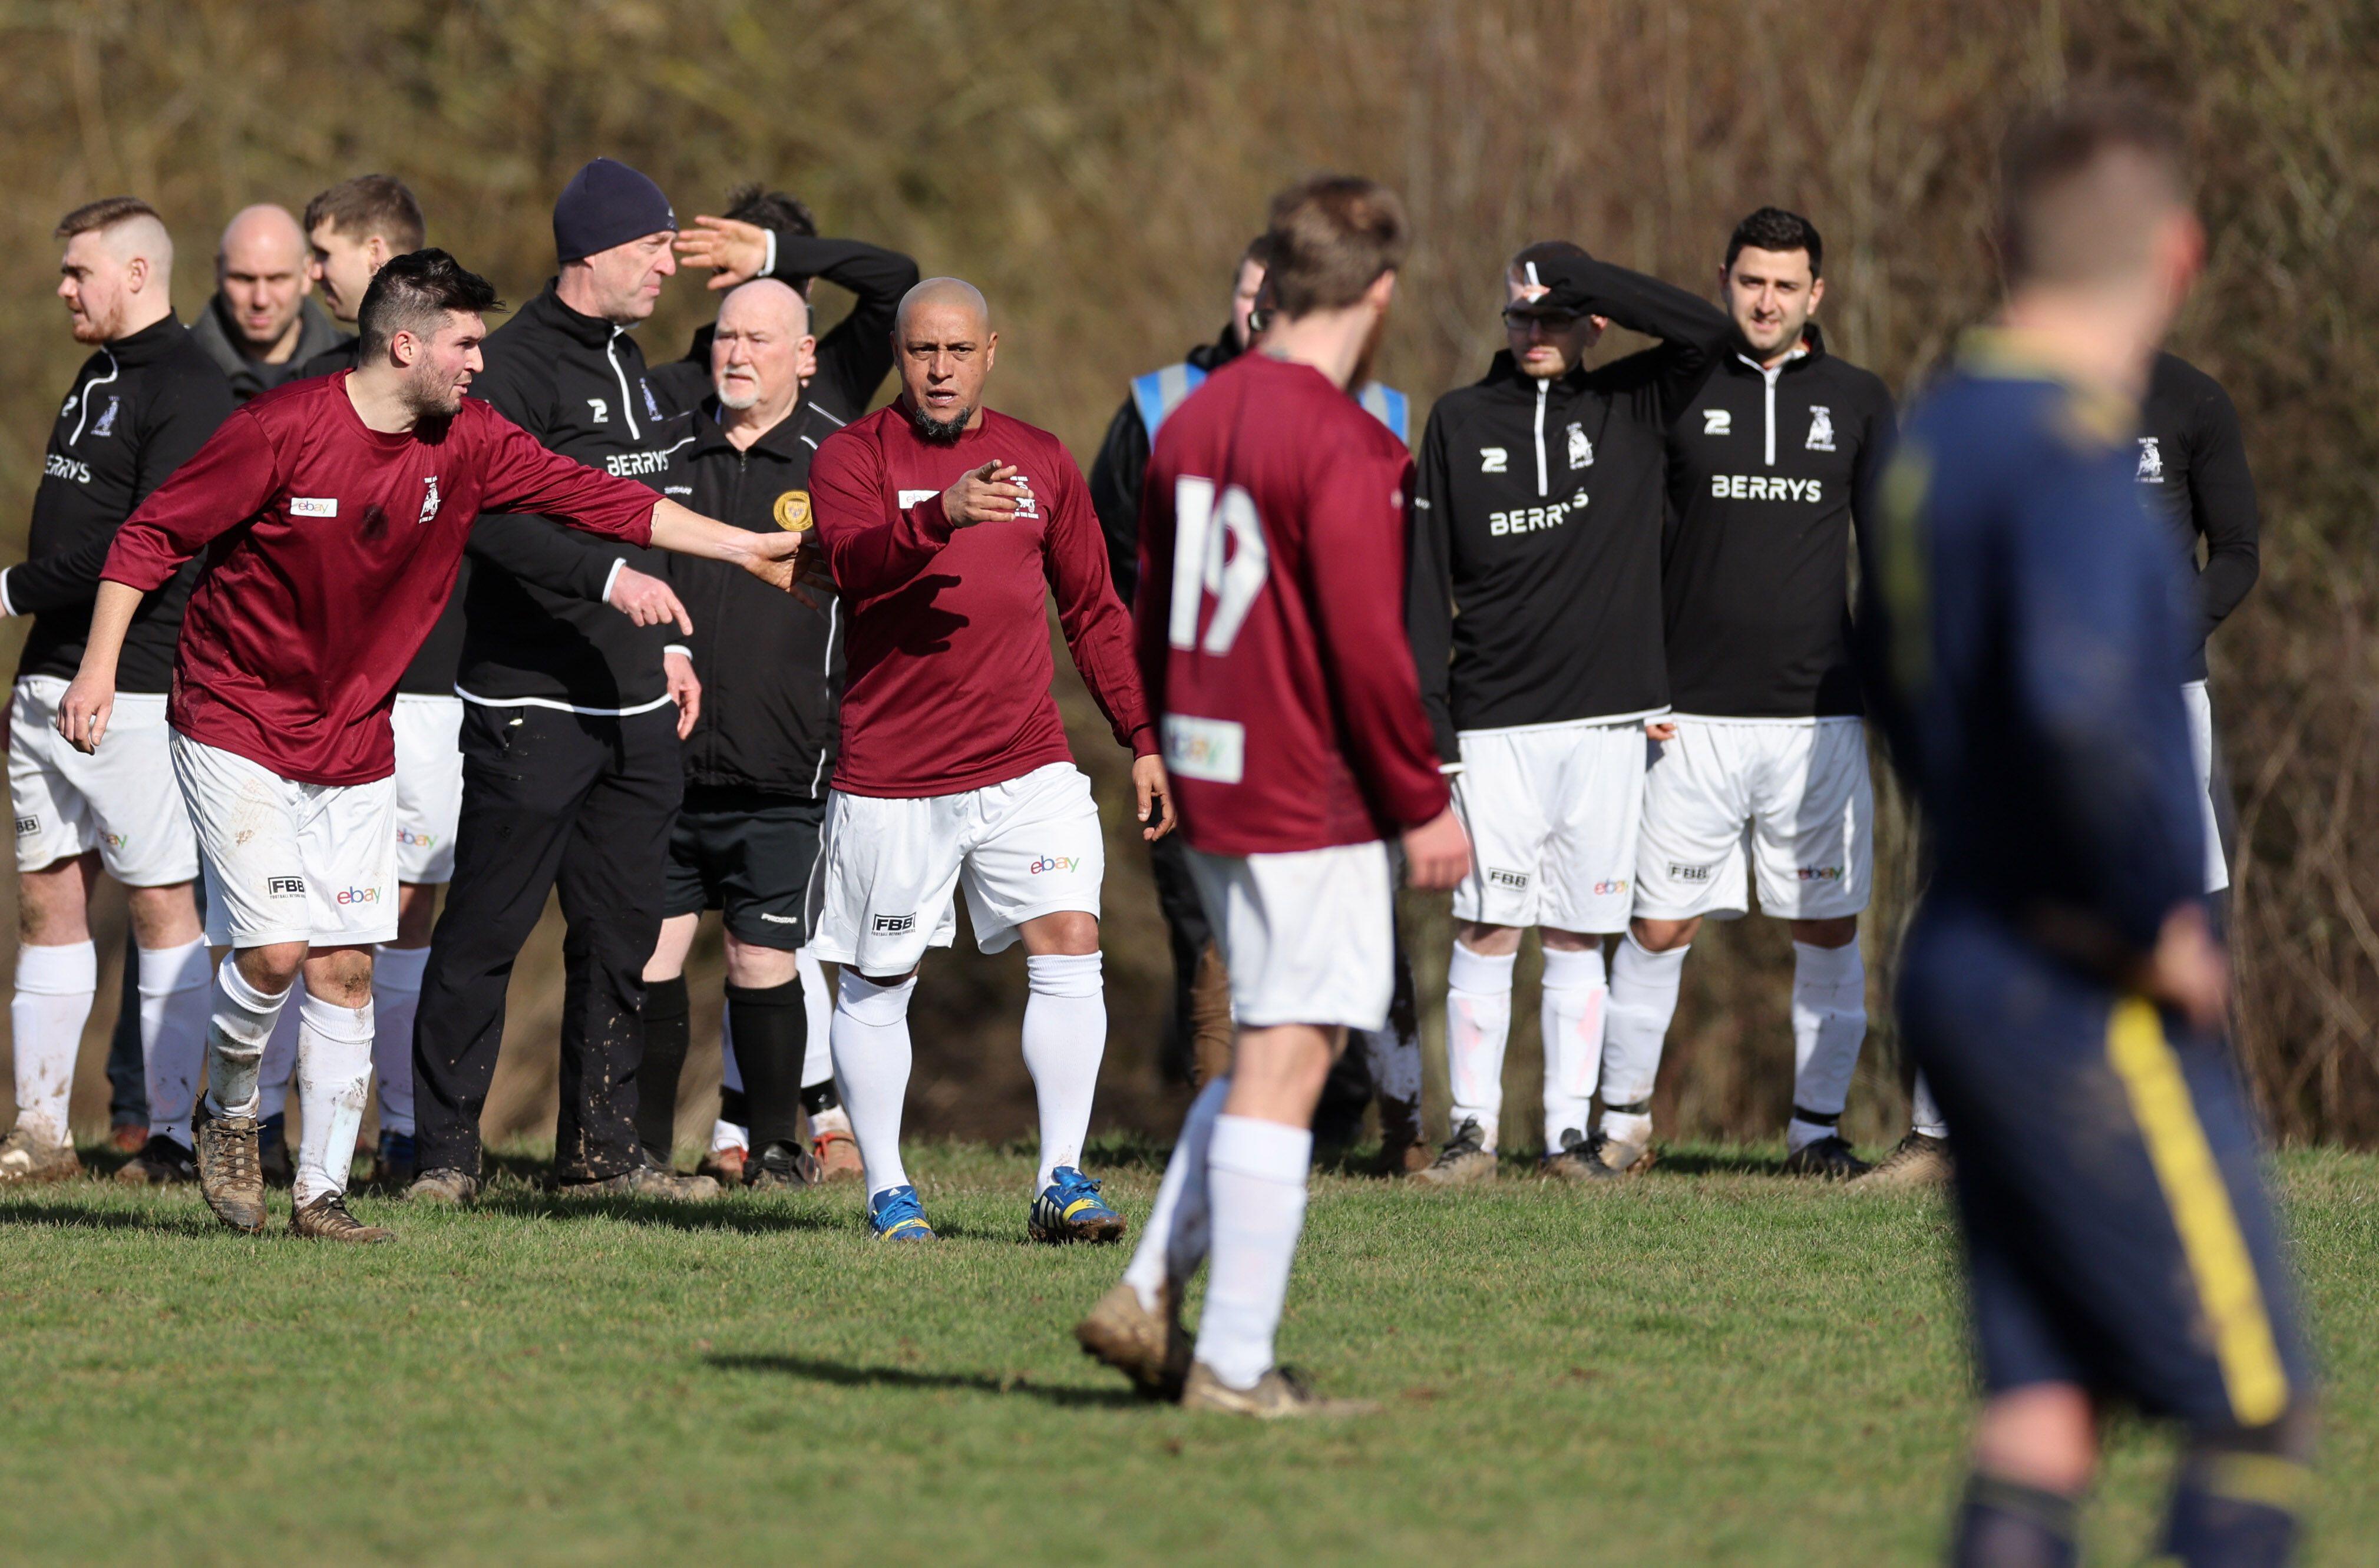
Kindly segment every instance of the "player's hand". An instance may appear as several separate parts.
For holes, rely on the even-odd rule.
[[[1143,839],[1153,843],[1172,832],[1177,823],[1167,772],[1160,758],[1153,754],[1136,757],[1131,769],[1137,802],[1137,817],[1143,826]]]
[[[1401,839],[1407,861],[1407,882],[1413,887],[1425,890],[1452,889],[1469,874],[1472,850],[1460,822],[1450,806],[1429,823],[1405,830]]]
[[[748,546],[748,552],[740,559],[743,569],[775,589],[794,594],[807,603],[814,603],[797,586],[798,567],[796,558],[805,547],[806,532],[752,533],[743,543]]]
[[[1677,725],[1671,718],[1647,719],[1645,729],[1648,740],[1658,742],[1667,742],[1674,740],[1678,732]]]
[[[943,493],[944,514],[953,528],[962,528],[987,522],[1004,521],[1016,516],[1019,502],[1027,493],[1024,488],[1008,480],[1017,471],[1014,466],[993,460],[965,475]]]
[[[108,727],[115,694],[112,677],[103,680],[78,673],[61,700],[55,724],[62,736],[79,752],[94,754]]]
[[[702,687],[689,658],[681,652],[670,651],[663,657],[668,696],[678,705],[677,734],[681,742],[690,737],[698,718],[701,707]]]
[[[816,541],[814,532],[800,536],[800,543],[791,563],[791,576],[785,588],[800,602],[813,610],[824,612],[827,607],[823,597],[836,592],[837,588],[823,549]]]
[[[682,634],[691,635],[694,630],[690,616],[679,597],[665,581],[624,565],[616,574],[607,601],[641,627],[674,622]]]
[[[767,257],[767,231],[754,223],[697,214],[693,229],[680,231],[674,242],[676,256],[683,265],[710,268],[714,272],[706,286],[714,292],[734,287],[757,276]]]
[[[2179,907],[2167,917],[2156,946],[2138,977],[2139,989],[2150,999],[2180,1012],[2195,1029],[2210,1033],[2222,1032],[2228,1025],[2229,967],[2226,952],[2213,937],[2204,908],[2192,903]]]

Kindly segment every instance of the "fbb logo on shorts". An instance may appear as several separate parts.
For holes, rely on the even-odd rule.
[[[303,898],[306,894],[306,885],[302,876],[274,876],[267,878],[266,890],[268,896],[273,898]]]
[[[1840,881],[1844,874],[1844,867],[1838,865],[1827,866],[1804,866],[1796,868],[1796,878],[1801,881]]]
[[[1517,890],[1526,890],[1530,879],[1529,874],[1524,872],[1496,868],[1487,868],[1486,878],[1490,884]]]
[[[1629,883],[1624,879],[1598,881],[1593,887],[1592,892],[1597,896],[1608,896],[1625,892]]]
[[[1036,858],[1028,869],[1030,874],[1039,874],[1045,871],[1069,872],[1080,865],[1080,857],[1042,856]]]
[[[352,887],[339,891],[336,897],[336,902],[341,905],[360,905],[375,903],[380,900],[381,889],[378,887],[359,888]]]
[[[871,923],[873,933],[893,935],[904,934],[912,930],[915,923],[915,916],[912,913],[900,915],[875,915]]]
[[[1689,882],[1706,882],[1710,880],[1715,868],[1710,865],[1687,865],[1671,862],[1668,867],[1668,873],[1673,878]]]
[[[16,834],[21,837],[37,833],[40,829],[41,822],[38,815],[20,815],[16,818]]]

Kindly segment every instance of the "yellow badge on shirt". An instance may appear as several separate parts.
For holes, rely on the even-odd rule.
[[[781,493],[774,502],[773,516],[782,529],[793,532],[806,531],[812,527],[812,511],[809,492],[796,489]]]

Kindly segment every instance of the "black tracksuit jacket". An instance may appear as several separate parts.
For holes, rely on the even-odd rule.
[[[1653,714],[1668,705],[1660,611],[1660,551],[1667,501],[1665,431],[1704,376],[1729,324],[1714,306],[1683,290],[1609,263],[1589,263],[1591,311],[1661,341],[1660,346],[1545,382],[1521,373],[1509,352],[1500,353],[1480,382],[1445,393],[1433,407],[1421,446],[1411,529],[1408,632],[1442,760],[1458,761],[1457,732]]]
[[[1860,714],[1859,682],[1851,649],[1848,567],[1853,523],[1865,528],[1872,515],[1873,483],[1893,431],[1893,403],[1880,378],[1830,355],[1814,325],[1805,337],[1804,350],[1769,373],[1749,357],[1739,339],[1730,339],[1695,398],[1671,428],[1669,479],[1674,515],[1663,553],[1662,580],[1671,705],[1680,715],[1794,718]]]
[[[2208,674],[2204,641],[2251,590],[2259,574],[2258,511],[2239,417],[2229,397],[2213,379],[2171,353],[2158,354],[2142,411],[2138,480],[2154,488],[2150,511],[2168,524],[2176,550],[2196,580],[2197,613],[2188,621],[2190,641],[2184,681],[2204,681]]]
[[[17,675],[72,678],[79,669],[101,573],[120,525],[171,473],[196,452],[238,404],[223,373],[177,320],[170,317],[95,351],[83,364],[59,413],[47,444],[43,476],[35,493],[25,561],[0,573],[0,591],[12,613],[32,615]],[[182,614],[205,561],[203,556],[187,563],[166,585],[146,595],[127,634],[118,667],[118,690],[151,694],[168,691]]]
[[[1091,499],[1107,542],[1111,576],[1120,601],[1129,608],[1133,604],[1138,585],[1140,512],[1152,440],[1136,397],[1128,392],[1109,426],[1088,477]],[[1239,347],[1227,326],[1214,343],[1194,347],[1184,356],[1187,363],[1208,374],[1238,356]]]

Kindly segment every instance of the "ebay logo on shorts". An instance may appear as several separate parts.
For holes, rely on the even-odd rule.
[[[396,834],[397,841],[402,845],[411,847],[429,848],[436,842],[434,836],[400,826]]]
[[[379,887],[364,888],[352,887],[340,891],[336,896],[336,902],[341,905],[359,905],[375,903],[380,900],[381,891]]]
[[[1796,868],[1797,879],[1803,881],[1840,881],[1844,874],[1844,867],[1838,865],[1829,866],[1804,866]]]
[[[1078,868],[1081,863],[1080,857],[1042,856],[1036,859],[1028,869],[1031,874],[1039,874],[1045,871],[1068,872]]]

